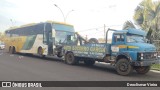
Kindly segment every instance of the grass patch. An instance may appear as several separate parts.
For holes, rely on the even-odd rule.
[[[153,65],[152,65],[151,69],[160,71],[160,64],[155,64]]]

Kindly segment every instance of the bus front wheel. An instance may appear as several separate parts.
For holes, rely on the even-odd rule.
[[[43,50],[40,46],[38,49],[38,55],[43,58],[46,56],[44,55],[43,54]]]

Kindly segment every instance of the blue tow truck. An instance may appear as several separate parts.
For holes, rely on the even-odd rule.
[[[106,33],[106,39],[105,43],[88,43],[78,35],[77,34],[71,35],[67,37],[68,42],[69,43],[63,46],[63,51],[64,59],[66,63],[71,65],[78,64],[79,61],[85,61],[83,62],[87,65],[92,65],[96,62],[95,61],[101,62],[110,63],[115,66],[117,73],[121,75],[129,75],[133,70],[137,70],[135,71],[140,74],[145,74],[150,70],[150,66],[153,64],[155,64],[160,63],[159,59],[158,58],[158,52],[156,51],[156,47],[152,44],[147,43],[147,41],[145,38],[146,34],[144,31],[137,29],[120,30],[108,29],[108,31]],[[113,31],[112,39],[112,43],[108,43],[108,33],[109,31]]]

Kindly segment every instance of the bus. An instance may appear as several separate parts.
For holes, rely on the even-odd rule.
[[[56,56],[61,57],[63,56],[63,52],[62,49],[63,45],[67,45],[74,44],[74,40],[68,40],[68,38],[74,37],[75,29],[74,31],[74,26],[69,24],[52,21],[48,21],[46,22],[39,23],[35,23],[24,25],[19,27],[11,28],[5,31],[6,38],[5,42],[6,46],[6,50],[10,53],[12,54],[17,53],[22,53],[37,54],[43,57],[47,55],[51,56],[58,55]]]

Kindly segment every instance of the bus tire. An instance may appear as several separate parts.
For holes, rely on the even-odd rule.
[[[138,66],[134,67],[134,68],[138,74],[144,74],[148,73],[151,67],[149,66]]]
[[[77,60],[75,58],[74,54],[71,52],[70,52],[66,54],[65,57],[65,62],[70,65],[74,65],[77,64]]]
[[[14,46],[13,45],[11,54],[15,54],[16,52],[16,50]]]
[[[91,66],[95,64],[95,61],[93,60],[84,60],[84,63],[89,66]]]
[[[127,59],[123,58],[121,59],[119,59],[116,64],[116,70],[119,75],[123,75],[124,76],[128,75],[133,72],[133,68]]]
[[[9,52],[11,55],[11,51],[12,47],[10,45],[8,53]]]
[[[9,47],[9,53],[11,54],[15,54],[16,50],[15,51],[15,47]]]
[[[43,50],[40,46],[38,49],[38,55],[43,58],[46,56],[44,55],[43,54]]]

